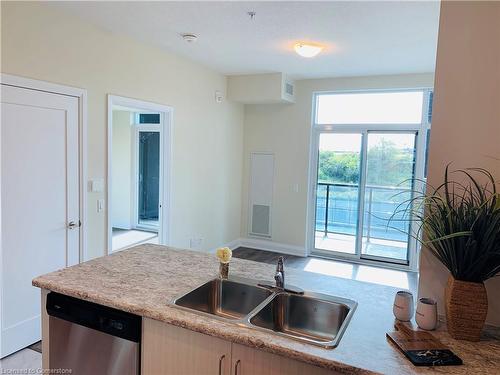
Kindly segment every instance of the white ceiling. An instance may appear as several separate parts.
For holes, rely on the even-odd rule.
[[[380,1],[360,2],[356,1],[306,2],[112,2],[82,2],[51,3],[52,5],[74,13],[83,19],[115,33],[128,35],[138,40],[155,45],[203,64],[227,75],[273,72],[283,72],[297,79],[308,78],[434,72],[439,16],[439,3],[426,1],[411,2],[405,1],[384,2]],[[299,40],[309,40],[324,43],[329,47],[315,59],[301,58],[293,52],[292,45]],[[198,42],[188,44],[180,36],[181,32],[198,34]],[[250,21],[247,11],[256,11],[255,19]]]

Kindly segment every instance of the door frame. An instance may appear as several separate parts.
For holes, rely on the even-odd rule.
[[[106,210],[107,240],[106,255],[112,254],[112,219],[111,215],[112,209],[111,197],[112,191],[112,144],[113,106],[121,106],[151,112],[157,112],[161,114],[161,119],[160,123],[162,136],[161,143],[162,152],[161,159],[162,166],[161,169],[162,181],[160,185],[161,192],[160,196],[161,202],[161,208],[159,218],[159,244],[166,245],[170,244],[171,224],[171,176],[172,164],[171,166],[172,141],[173,107],[165,105],[111,94],[107,94],[107,171]]]
[[[323,91],[313,92],[312,101],[309,162],[306,226],[306,252],[308,256],[314,253],[314,256],[337,260],[344,260],[349,262],[409,271],[418,271],[419,247],[417,241],[413,238],[409,240],[408,251],[408,265],[388,262],[367,258],[363,258],[349,254],[321,252],[315,249],[316,194],[317,168],[319,157],[319,137],[321,133],[359,133],[363,135],[362,142],[364,148],[368,132],[416,132],[416,138],[415,179],[414,188],[418,189],[423,186],[420,182],[424,172],[425,158],[425,149],[427,142],[427,130],[431,128],[428,119],[428,109],[429,93],[433,91],[431,87],[415,87],[411,88],[377,89]],[[317,108],[317,97],[323,94],[346,93],[389,92],[403,92],[405,91],[423,91],[421,123],[417,124],[316,124],[315,120]],[[366,172],[366,163],[361,159],[360,164],[360,189],[359,196],[361,196],[361,189],[364,189],[364,184]],[[362,217],[364,213],[364,199],[359,205],[358,217]],[[362,231],[356,234],[357,241],[361,239]],[[414,231],[415,224],[412,220],[410,231]]]
[[[80,263],[88,259],[87,244],[88,217],[87,204],[88,193],[86,188],[87,174],[87,90],[82,88],[58,84],[14,75],[1,73],[1,84],[16,87],[56,94],[74,97],[78,99],[79,123],[79,192],[80,232],[80,238],[79,261]]]

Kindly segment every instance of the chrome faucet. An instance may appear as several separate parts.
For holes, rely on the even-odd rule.
[[[278,261],[274,278],[276,282],[276,287],[282,289],[284,289],[285,282],[284,263],[284,258],[285,257],[281,256],[278,259]]]
[[[258,283],[258,285],[265,288],[270,289],[276,292],[286,292],[296,294],[304,294],[303,290],[297,287],[290,285],[285,286],[284,258],[283,256],[279,256],[276,271],[274,277],[275,281],[276,281],[274,286],[265,282],[261,283]]]

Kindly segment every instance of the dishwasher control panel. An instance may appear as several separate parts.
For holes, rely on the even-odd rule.
[[[141,325],[142,321],[140,316],[105,306],[53,292],[50,292],[47,296],[46,310],[49,315],[61,319],[131,341],[140,342],[141,334]]]

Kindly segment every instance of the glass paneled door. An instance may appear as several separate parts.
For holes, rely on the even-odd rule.
[[[135,156],[136,192],[135,227],[141,229],[155,232],[159,230],[159,226],[161,211],[160,195],[161,189],[161,170],[162,166],[161,155],[161,130],[159,126],[155,124],[140,124],[136,126],[135,148],[136,152]]]
[[[138,128],[137,180],[138,184],[137,189],[137,226],[141,227],[154,229],[158,227],[160,202],[159,198],[160,188],[160,129],[144,129]]]
[[[359,192],[361,168],[362,133],[321,133],[319,137],[319,147],[317,177],[315,234],[315,248],[329,251],[333,251],[348,254],[356,254],[359,213]]]
[[[401,203],[409,200],[412,195],[415,173],[417,131],[374,131],[364,130],[357,132],[336,132],[326,131],[317,133],[318,157],[316,180],[315,231],[314,244],[315,252],[324,255],[337,254],[343,257],[376,260],[408,265],[411,242],[408,235],[409,227],[408,221],[403,221],[398,211]]]
[[[422,189],[425,181],[426,147],[430,129],[432,113],[432,88],[422,89],[320,92],[314,94],[310,170],[311,192],[308,207],[308,247],[314,253],[323,256],[347,259],[362,263],[384,262],[386,266],[392,262],[394,267],[408,266],[416,271],[418,260],[417,241],[407,233],[416,234],[416,224],[407,217],[402,217],[401,211],[408,206],[402,203],[409,201],[415,189]]]
[[[416,147],[416,132],[369,132],[365,133],[367,138],[365,153],[366,157],[366,176],[364,185],[363,226],[361,257],[369,259],[389,259],[393,261],[407,263],[409,246],[409,222],[402,217],[401,211],[408,203],[412,196],[415,175]]]

